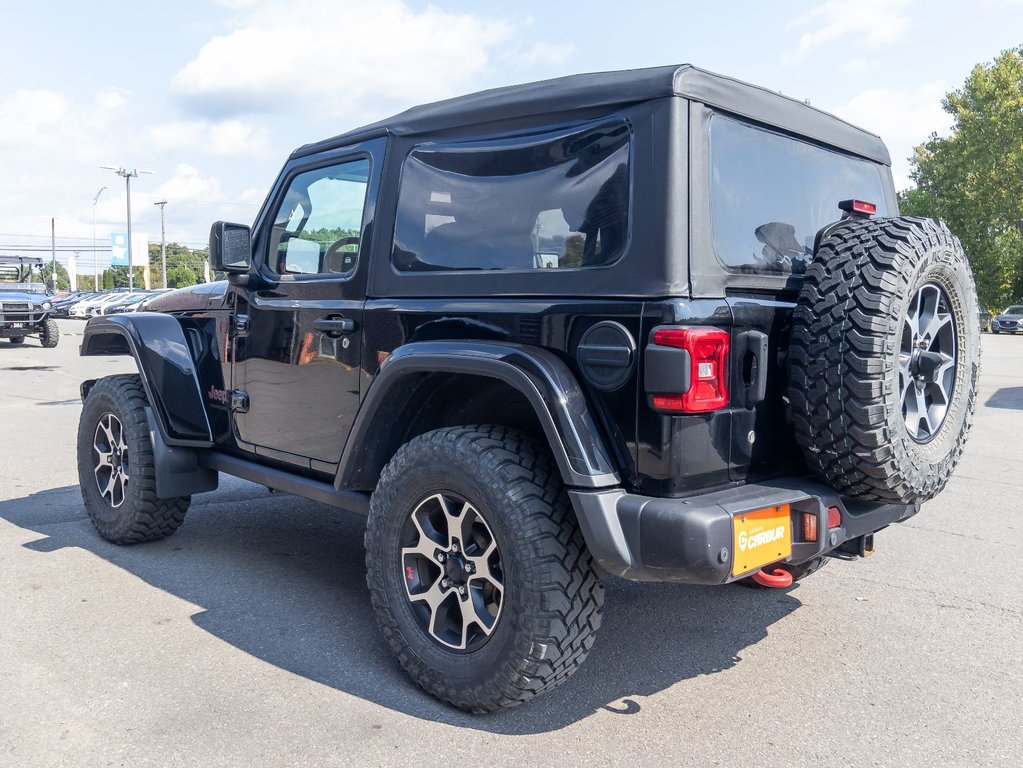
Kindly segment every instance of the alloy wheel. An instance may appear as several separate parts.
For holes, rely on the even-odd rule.
[[[934,283],[925,283],[917,292],[910,303],[903,325],[900,348],[899,386],[902,411],[908,433],[918,443],[927,443],[935,437],[943,424],[951,402],[956,378],[956,326],[949,299],[943,288]]]
[[[108,413],[99,418],[94,435],[93,446],[95,460],[94,471],[96,482],[101,495],[113,508],[119,508],[125,499],[130,467],[128,447],[125,441],[123,425],[115,415]]]
[[[493,634],[500,617],[505,595],[504,576],[499,549],[491,528],[478,509],[469,502],[453,493],[443,492],[430,495],[416,505],[403,527],[401,555],[402,577],[410,607],[421,629],[434,641],[450,651],[472,652],[483,646]]]

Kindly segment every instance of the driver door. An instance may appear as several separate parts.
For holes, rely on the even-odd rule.
[[[267,278],[259,288],[239,288],[235,304],[236,345],[232,370],[235,434],[242,446],[264,457],[328,473],[337,465],[358,406],[360,395],[361,326],[365,296],[365,266],[361,254],[369,247],[365,234],[371,218],[381,151],[372,145],[363,151],[331,154],[329,161],[295,167],[287,176],[271,219],[263,223],[253,249]]]

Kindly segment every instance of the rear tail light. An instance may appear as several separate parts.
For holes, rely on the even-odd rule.
[[[655,410],[674,413],[698,413],[718,410],[728,406],[728,360],[730,345],[730,334],[723,329],[704,327],[687,328],[662,328],[654,331],[653,345],[685,350],[689,354],[688,389],[685,381],[678,381],[678,392],[651,394],[651,404]]]
[[[804,512],[802,515],[802,539],[806,542],[814,542],[818,541],[818,519],[816,513]]]
[[[803,512],[801,530],[802,536],[802,540],[806,542],[814,542],[819,540],[818,533],[818,513],[814,512]],[[829,507],[827,521],[829,530],[840,527],[842,523],[840,510],[836,507]]]
[[[836,507],[830,507],[828,510],[828,528],[830,529],[840,527],[842,523],[840,510]]]
[[[839,203],[839,209],[848,213],[852,213],[861,214],[867,216],[872,216],[876,214],[877,208],[876,204],[865,201],[851,199],[849,200],[844,200]]]

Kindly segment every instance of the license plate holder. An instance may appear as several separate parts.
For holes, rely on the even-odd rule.
[[[792,528],[790,507],[788,503],[733,515],[733,554],[732,576],[738,576],[759,569],[766,565],[789,558],[792,552]]]

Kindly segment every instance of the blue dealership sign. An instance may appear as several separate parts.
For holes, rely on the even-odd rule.
[[[128,266],[128,242],[127,233],[111,233],[111,266]]]

